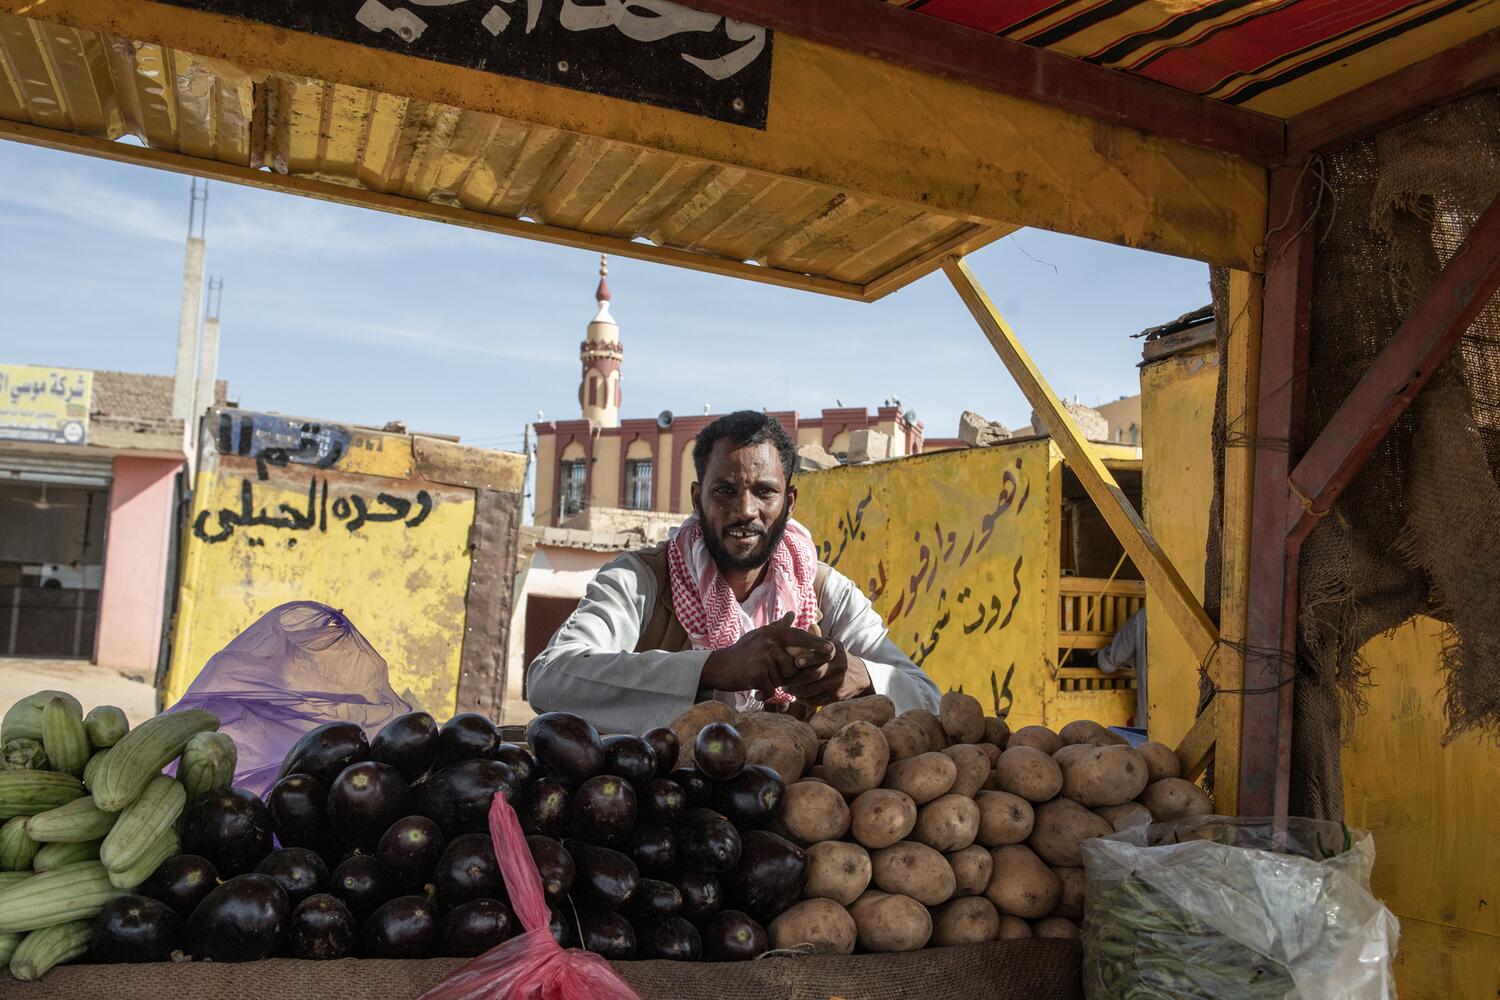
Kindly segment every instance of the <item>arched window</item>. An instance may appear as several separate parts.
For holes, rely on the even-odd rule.
[[[560,517],[565,518],[580,513],[585,505],[587,473],[587,464],[582,446],[576,441],[569,444],[564,450],[560,466],[559,501]]]
[[[624,505],[627,509],[648,510],[653,509],[653,486],[654,466],[649,442],[638,438],[629,444],[625,465],[625,480]]]

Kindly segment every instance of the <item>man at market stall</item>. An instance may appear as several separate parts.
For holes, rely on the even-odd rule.
[[[778,422],[764,413],[738,411],[713,422],[697,437],[693,454],[697,478],[691,488],[694,513],[662,545],[622,555],[598,571],[577,608],[529,667],[528,698],[537,711],[567,711],[582,715],[602,731],[638,733],[665,724],[696,702],[716,697],[742,711],[763,706],[784,707],[793,699],[814,707],[873,693],[888,695],[899,712],[918,707],[937,711],[940,691],[889,638],[884,621],[852,581],[817,560],[812,535],[792,517],[797,499],[794,444]]]

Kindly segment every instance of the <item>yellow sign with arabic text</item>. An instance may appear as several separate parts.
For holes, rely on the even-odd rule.
[[[13,364],[0,364],[0,439],[57,444],[82,445],[86,443],[92,390],[92,371]]]

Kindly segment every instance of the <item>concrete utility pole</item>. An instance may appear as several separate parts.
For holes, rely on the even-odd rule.
[[[196,423],[215,402],[215,386],[220,337],[220,310],[222,302],[223,278],[211,277],[209,282],[202,338],[198,353],[197,383],[194,397],[192,421]]]
[[[185,442],[190,441],[195,428],[187,427],[194,417],[195,351],[198,342],[200,307],[202,302],[208,184],[194,177],[190,193],[190,208],[179,323],[179,332],[173,390],[172,417],[185,423]]]

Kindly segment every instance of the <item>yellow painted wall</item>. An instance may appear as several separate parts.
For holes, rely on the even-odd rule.
[[[590,470],[590,502],[593,507],[620,507],[621,441],[617,435],[601,436],[594,441],[592,466]]]
[[[631,441],[627,449],[626,458],[630,460],[654,460],[650,444],[646,439],[637,438]]]
[[[696,480],[696,472],[692,455],[695,439],[690,439],[683,446],[680,452],[679,493],[680,511],[690,513],[693,509],[691,495],[691,484]]]
[[[1142,471],[1143,515],[1149,528],[1197,598],[1202,599],[1213,469],[1211,436],[1219,363],[1214,345],[1204,345],[1148,365],[1141,370]],[[1174,747],[1188,731],[1195,719],[1199,665],[1185,639],[1166,617],[1148,613],[1149,726],[1152,737]],[[1156,598],[1148,586],[1148,608]]]
[[[673,485],[674,454],[672,433],[668,431],[659,435],[657,445],[657,466],[654,472],[655,478],[654,485],[657,493],[656,509],[662,511],[670,511]]]
[[[849,449],[851,435],[849,431],[845,430],[840,432],[834,436],[827,450],[833,454],[847,453]]]
[[[822,432],[821,427],[807,427],[799,426],[797,434],[797,445],[799,448],[806,445],[815,444],[821,446],[822,440]]]
[[[549,525],[554,522],[557,502],[556,483],[558,460],[556,453],[556,436],[549,435],[539,435],[536,443],[535,472],[533,490],[535,518],[538,523]]]

